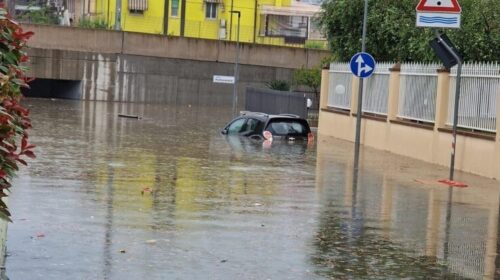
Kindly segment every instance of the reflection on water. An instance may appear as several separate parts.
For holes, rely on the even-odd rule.
[[[415,183],[413,179],[440,178],[448,174],[445,169],[371,150],[365,150],[358,176],[352,173],[352,144],[319,136],[317,146],[291,145],[267,145],[239,138],[222,136],[217,132],[231,117],[230,108],[189,107],[70,101],[26,100],[31,109],[34,122],[33,141],[37,146],[37,160],[21,172],[10,199],[14,220],[9,229],[7,272],[12,279],[246,279],[403,278],[495,278],[499,208],[499,194],[496,182],[461,174],[463,180],[471,184],[470,188],[453,190],[443,187]],[[139,120],[119,118],[119,113],[141,116]]]

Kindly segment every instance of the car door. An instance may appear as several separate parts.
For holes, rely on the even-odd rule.
[[[233,135],[250,136],[259,135],[259,128],[261,131],[262,123],[260,120],[252,118],[240,118],[235,120],[227,126],[226,131],[228,135]]]
[[[247,119],[245,118],[239,118],[237,119],[236,119],[227,126],[225,130],[227,135],[237,135],[243,133],[246,129],[246,125]]]

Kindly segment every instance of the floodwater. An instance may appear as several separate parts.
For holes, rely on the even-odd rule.
[[[493,279],[499,277],[499,187],[498,182],[459,172],[456,178],[469,184],[468,188],[449,188],[430,181],[447,177],[448,169],[370,149],[362,149],[362,164],[357,177],[352,171],[352,144],[319,135],[313,146],[285,145],[268,147],[234,138],[227,139],[217,132],[230,117],[230,110],[210,107],[174,107],[151,105],[30,99],[23,101],[31,108],[34,127],[30,135],[38,157],[18,174],[9,201],[14,223],[9,224],[7,274],[11,279],[400,279]],[[117,114],[139,115],[141,119],[121,118]]]

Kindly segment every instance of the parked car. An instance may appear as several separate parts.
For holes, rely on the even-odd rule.
[[[237,135],[247,137],[256,140],[263,140],[268,142],[279,141],[284,141],[293,142],[298,141],[311,143],[314,138],[307,121],[299,116],[291,114],[283,114],[275,115],[256,112],[244,112],[230,122],[220,131],[223,135]]]

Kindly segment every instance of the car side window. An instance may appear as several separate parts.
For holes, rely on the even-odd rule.
[[[243,132],[245,129],[246,119],[237,119],[228,126],[227,130],[228,134],[237,134]]]
[[[259,120],[255,119],[248,119],[247,124],[247,126],[246,131],[253,132],[255,132],[260,122]]]

